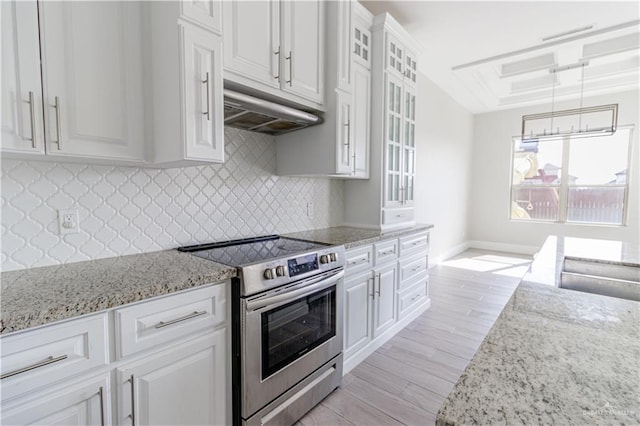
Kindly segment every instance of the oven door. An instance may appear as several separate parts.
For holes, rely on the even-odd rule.
[[[328,272],[258,296],[242,300],[241,314],[244,320],[241,326],[242,342],[242,417],[246,419],[339,354],[342,350],[342,297],[344,270]]]

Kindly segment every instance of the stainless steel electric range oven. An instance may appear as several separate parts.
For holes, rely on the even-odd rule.
[[[294,423],[340,384],[342,375],[342,298],[344,269],[344,248],[272,236],[185,247],[179,249],[201,257],[238,268],[238,277],[232,281],[232,347],[233,408],[234,425],[285,425]]]

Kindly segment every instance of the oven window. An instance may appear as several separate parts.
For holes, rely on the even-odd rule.
[[[262,380],[302,356],[309,351],[336,335],[336,286],[316,292],[303,298],[269,311],[262,314]]]

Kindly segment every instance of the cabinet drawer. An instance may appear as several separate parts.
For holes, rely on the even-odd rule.
[[[172,343],[188,334],[224,323],[226,319],[226,283],[215,285],[184,293],[173,295],[115,310],[116,334],[116,344],[117,354],[119,358],[159,345]]]
[[[345,273],[349,275],[353,273],[373,268],[373,245],[368,245],[366,246],[360,247],[353,249],[347,250],[345,256]]]
[[[49,385],[57,381],[108,363],[108,349],[107,314],[104,313],[19,333],[1,339],[2,350],[1,363],[1,392],[3,400]]]
[[[400,255],[404,255],[410,253],[420,250],[428,250],[429,244],[429,235],[428,231],[423,233],[415,234],[404,236],[400,238]]]
[[[414,220],[414,208],[408,209],[400,209],[384,210],[383,213],[382,223],[385,225],[404,222],[409,222]]]
[[[427,276],[428,258],[427,252],[423,252],[408,259],[402,259],[399,261],[400,269],[399,289],[406,287],[418,276],[423,275]]]
[[[374,244],[374,258],[375,266],[385,262],[396,259],[398,256],[398,242],[397,238],[392,240],[385,241],[379,242]]]
[[[401,319],[415,307],[424,301],[427,297],[428,282],[425,280],[420,282],[404,291],[398,294],[398,311],[399,319]]]

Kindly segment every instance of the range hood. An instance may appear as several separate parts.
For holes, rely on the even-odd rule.
[[[227,89],[224,89],[224,125],[232,127],[273,135],[278,135],[322,123],[322,118],[316,115],[277,103]]]

